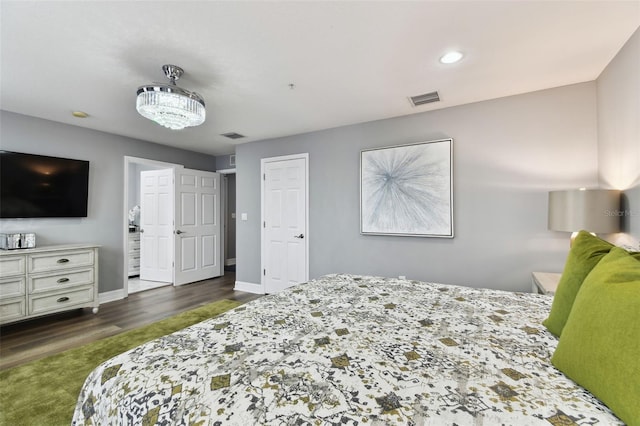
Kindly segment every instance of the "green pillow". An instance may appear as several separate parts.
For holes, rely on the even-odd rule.
[[[620,419],[630,425],[640,425],[640,253],[630,254],[624,250],[616,247],[600,261],[585,280],[578,294],[551,361],[560,370],[576,382],[588,390],[610,408]]]
[[[553,301],[549,316],[543,323],[546,328],[556,336],[560,336],[564,326],[570,313],[577,293],[584,280],[589,273],[596,265],[611,249],[613,245],[584,231],[580,231],[574,241],[567,258]]]

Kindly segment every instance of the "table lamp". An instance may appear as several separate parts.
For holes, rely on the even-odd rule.
[[[572,232],[571,245],[579,230],[585,230],[594,234],[599,233],[615,233],[620,231],[620,218],[618,214],[620,207],[620,191],[616,190],[594,189],[581,189],[577,190],[549,191],[548,216],[548,230]]]

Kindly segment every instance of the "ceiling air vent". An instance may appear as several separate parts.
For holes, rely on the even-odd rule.
[[[436,91],[424,94],[410,97],[411,103],[412,101],[413,106],[418,106],[426,104],[440,101],[439,95],[438,95],[437,91]]]
[[[245,136],[241,134],[233,132],[229,132],[231,133],[220,134],[223,136],[232,139],[237,139],[244,138]]]

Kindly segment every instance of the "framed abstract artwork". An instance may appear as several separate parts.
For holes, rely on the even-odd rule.
[[[453,139],[443,139],[433,141],[380,148],[361,150],[360,167],[360,234],[453,238]]]

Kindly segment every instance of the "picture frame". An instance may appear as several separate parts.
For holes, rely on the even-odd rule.
[[[362,150],[360,156],[360,233],[364,235],[382,235],[447,238],[454,238],[453,217],[453,138]]]

